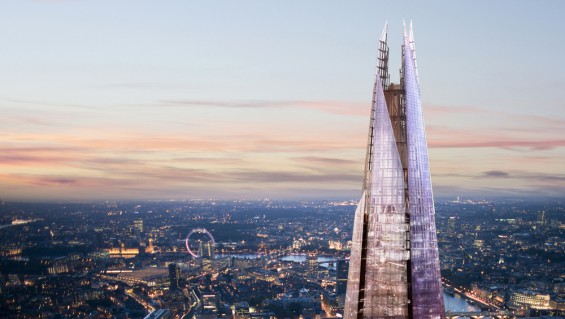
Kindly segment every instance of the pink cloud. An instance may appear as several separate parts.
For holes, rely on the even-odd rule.
[[[535,141],[519,140],[478,140],[468,141],[456,139],[449,139],[437,140],[429,139],[429,147],[434,148],[485,148],[490,147],[507,149],[520,148],[527,148],[533,150],[547,150],[559,147],[565,147],[565,139],[557,140],[539,140]]]
[[[167,100],[159,102],[175,106],[192,107],[215,107],[238,108],[284,108],[307,109],[316,110],[322,112],[343,115],[364,116],[368,116],[370,112],[370,103],[348,102],[324,101],[293,100],[283,101],[254,100],[246,101],[194,100]]]
[[[432,148],[481,148],[490,147],[507,149],[520,148],[527,148],[533,150],[546,150],[565,146],[565,138],[555,137],[554,130],[550,128],[547,133],[538,131],[539,134],[535,135],[528,131],[521,135],[499,128],[488,128],[466,129],[444,125],[444,126],[431,125],[427,127],[428,139],[428,145]]]
[[[526,129],[533,126],[541,126],[547,128],[549,126],[553,128],[565,128],[565,120],[557,117],[550,117],[534,114],[526,114],[516,113],[495,109],[497,108],[489,108],[474,106],[451,106],[423,105],[424,115],[429,115],[436,119],[448,119],[452,116],[457,115],[462,115],[470,118],[477,117],[488,118],[506,126],[519,123],[522,128],[524,123],[527,123]],[[444,122],[449,123],[449,121]]]

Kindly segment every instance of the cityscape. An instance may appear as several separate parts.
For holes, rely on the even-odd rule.
[[[277,201],[265,199],[260,201],[231,201],[209,200],[120,203],[116,202],[94,203],[29,204],[1,202],[1,239],[0,318],[144,318],[150,313],[168,314],[162,318],[295,318],[331,318],[343,315],[346,272],[353,225],[354,201]],[[442,278],[447,313],[493,312],[517,317],[552,315],[563,315],[565,307],[564,256],[565,202],[552,200],[538,202],[520,200],[490,201],[458,198],[436,201],[436,214]],[[198,228],[207,230],[216,242],[210,251],[204,247],[211,241],[208,236],[196,231],[189,246],[199,258],[195,258],[187,251],[186,240],[191,231]]]
[[[262,1],[136,1],[27,0],[0,4],[0,36],[3,46],[0,70],[0,237],[0,318],[171,319],[515,319],[565,319],[565,195],[563,95],[565,60],[554,57],[565,49],[560,12],[565,10],[563,2],[548,0],[544,5],[506,0],[485,4],[448,2],[387,3],[367,0],[347,4],[336,1],[287,2],[283,5]],[[377,39],[374,23],[385,25]]]

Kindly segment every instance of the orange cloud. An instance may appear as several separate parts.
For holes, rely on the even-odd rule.
[[[300,194],[310,193],[337,194],[339,189],[352,190],[355,195],[361,182],[366,138],[368,105],[319,101],[245,102],[240,103],[185,101],[177,105],[168,101],[169,107],[266,108],[290,108],[297,120],[241,117],[232,119],[226,116],[209,125],[207,121],[216,115],[210,113],[204,121],[193,117],[191,124],[172,128],[156,125],[150,129],[132,120],[118,118],[100,129],[96,121],[84,125],[66,125],[78,114],[70,113],[68,119],[57,114],[58,123],[50,129],[46,123],[29,118],[2,127],[3,138],[0,142],[0,195],[11,197],[41,194],[46,198],[90,198],[95,190],[100,198],[131,198],[148,195],[153,198],[204,196],[215,193],[230,194]],[[528,156],[534,156],[533,150],[558,152],[565,144],[562,120],[509,114],[502,114],[479,108],[425,107],[424,112],[431,115],[433,125],[428,126],[428,142],[436,161],[438,183],[454,182],[481,190],[478,172],[499,170],[506,172],[507,167],[486,167],[485,163],[511,163],[518,170],[525,171],[526,159],[517,166],[518,152],[505,152],[502,160],[499,150],[528,150]],[[477,127],[459,125],[458,118],[463,117],[475,120],[474,116],[506,119],[498,125],[496,121],[478,122]],[[540,187],[557,181],[529,178],[513,172],[508,180],[535,183]],[[447,172],[464,171],[468,174],[446,176]],[[19,124],[28,123],[34,129],[21,129]],[[178,113],[172,112],[165,119],[169,121]],[[478,148],[497,148],[497,152]],[[312,114],[312,110],[327,114]],[[352,115],[347,118],[335,115]],[[465,152],[453,150],[466,148]],[[481,157],[481,163],[473,162]],[[528,131],[535,126],[535,132]]]
[[[310,109],[333,114],[359,116],[369,116],[370,112],[370,103],[346,102],[324,101],[310,101],[306,100],[302,101],[296,100],[283,101],[251,100],[247,101],[191,100],[165,100],[159,102],[174,106],[183,107],[214,107],[237,108],[285,108],[306,109]]]
[[[517,134],[510,134],[503,130],[499,131],[491,129],[476,129],[478,130],[456,128],[444,126],[428,126],[427,130],[428,134],[428,145],[432,148],[483,148],[490,147],[507,149],[518,148],[527,148],[533,150],[546,150],[565,146],[565,139],[561,138],[556,138],[550,134],[545,139],[543,136],[533,137],[529,134],[525,134],[522,137]]]

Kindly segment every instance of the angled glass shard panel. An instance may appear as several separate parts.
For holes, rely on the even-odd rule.
[[[403,318],[408,316],[408,284],[407,269],[408,251],[406,240],[408,228],[405,218],[404,174],[381,82],[377,76],[374,124],[374,140],[372,148],[372,168],[369,188],[370,194],[367,241],[365,245],[367,250],[365,281],[363,317],[368,318]]]
[[[364,191],[363,194],[358,204],[355,214],[352,242],[352,246],[350,256],[350,264],[347,283],[345,305],[344,314],[344,318],[348,318],[352,319],[357,318],[358,312],[361,268],[361,255],[363,231],[363,223],[366,201],[365,202],[366,194]]]
[[[407,318],[409,313],[408,288],[408,265],[409,253],[406,240],[408,229],[406,218],[404,173],[388,111],[379,74],[376,74],[372,121],[370,128],[369,162],[364,188],[364,195],[356,211],[350,265],[350,271],[346,299],[345,318],[357,318],[360,314],[364,318]]]
[[[404,30],[403,60],[405,88],[408,156],[408,179],[411,246],[413,318],[444,318],[444,310],[435,223],[435,211],[434,207],[425,130],[422,111],[416,66],[413,51],[413,44]]]

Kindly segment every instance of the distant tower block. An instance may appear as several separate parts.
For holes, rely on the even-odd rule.
[[[206,253],[204,247],[204,243],[203,241],[199,241],[199,243],[198,254],[202,257],[206,255]]]
[[[348,263],[346,260],[338,260],[336,264],[336,287],[335,291],[337,295],[341,295],[345,294],[347,285],[347,281]]]
[[[539,211],[537,215],[538,219],[538,223],[544,225],[546,224],[545,213],[545,211]]]
[[[313,253],[311,253],[307,255],[306,260],[308,270],[310,273],[314,273],[317,271],[318,267],[317,259],[317,255]]]
[[[213,243],[211,242],[207,242],[205,245],[205,254],[202,256],[211,259],[215,259],[215,248]]]
[[[143,231],[143,220],[141,219],[138,219],[134,220],[134,228],[137,232],[142,233]]]
[[[448,232],[452,234],[455,233],[456,227],[456,222],[457,218],[453,216],[450,216],[448,220]]]
[[[380,41],[368,140],[363,191],[355,216],[344,315],[345,319],[380,318],[445,318],[434,214],[435,214],[429,168],[427,146],[421,104],[419,83],[411,24],[408,31],[404,27],[404,39],[402,47],[402,66],[399,84],[390,83],[388,64],[387,26],[385,25]]]
[[[170,290],[177,290],[179,287],[179,282],[181,275],[180,269],[175,263],[171,263],[168,267],[169,273],[169,278]]]

